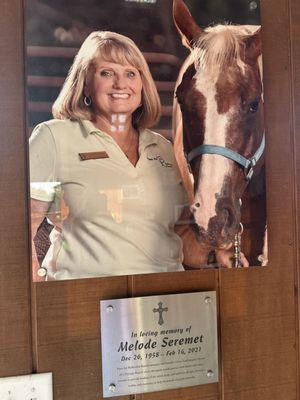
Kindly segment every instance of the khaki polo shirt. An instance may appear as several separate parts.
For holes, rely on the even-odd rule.
[[[171,144],[160,135],[148,130],[141,131],[139,139],[139,159],[135,168],[130,162],[112,137],[96,128],[90,121],[51,120],[37,126],[30,139],[30,164],[31,198],[51,202],[50,212],[56,224],[61,220],[61,233],[56,231],[52,236],[52,244],[42,266],[47,269],[47,279],[66,279],[182,270],[182,246],[180,238],[173,231],[174,224],[178,218],[186,199]]]

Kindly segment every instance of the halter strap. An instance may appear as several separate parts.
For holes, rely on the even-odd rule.
[[[244,171],[246,180],[250,180],[252,178],[254,171],[253,169],[263,154],[265,147],[265,134],[264,132],[261,143],[259,147],[253,156],[249,158],[244,157],[244,156],[228,148],[222,146],[206,144],[197,147],[190,151],[187,155],[187,159],[188,163],[189,163],[197,157],[204,154],[215,154],[223,156],[234,161],[238,164],[244,167]]]

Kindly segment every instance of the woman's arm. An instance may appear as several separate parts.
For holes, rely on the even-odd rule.
[[[36,253],[35,245],[33,241],[39,227],[45,217],[47,217],[51,202],[36,200],[31,198],[31,225],[32,259],[32,273],[34,281],[44,281],[46,277],[37,275],[40,268]]]

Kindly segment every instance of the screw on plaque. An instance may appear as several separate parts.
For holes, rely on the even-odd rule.
[[[213,378],[214,376],[214,372],[212,370],[208,370],[207,373],[207,377],[209,378]]]
[[[106,310],[109,314],[110,313],[114,311],[114,307],[112,305],[108,305],[110,306],[107,306]]]
[[[111,383],[108,388],[110,392],[114,392],[116,389],[116,385],[113,383]]]
[[[210,304],[212,302],[211,297],[207,296],[207,298],[206,296],[204,300],[206,304]]]

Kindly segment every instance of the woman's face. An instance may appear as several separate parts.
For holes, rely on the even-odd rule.
[[[133,112],[140,106],[142,99],[142,81],[139,71],[133,66],[128,64],[122,65],[117,63],[104,61],[97,59],[96,61],[94,74],[92,75],[87,88],[87,94],[91,97],[93,109],[96,114],[106,118],[109,122],[113,122],[116,116],[122,114],[127,117],[132,115]]]

